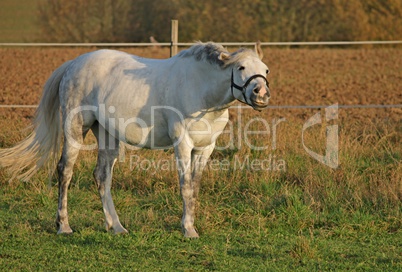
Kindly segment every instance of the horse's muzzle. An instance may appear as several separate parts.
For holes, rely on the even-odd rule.
[[[259,110],[266,108],[268,105],[270,97],[270,91],[268,87],[269,86],[258,84],[257,84],[252,91],[251,98],[252,105],[254,109]]]

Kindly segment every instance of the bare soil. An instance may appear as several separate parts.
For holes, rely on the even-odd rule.
[[[337,103],[341,105],[366,104],[402,104],[402,48],[396,48],[320,49],[291,49],[265,48],[264,62],[270,67],[271,73],[268,77],[271,85],[272,93],[271,105],[331,105]],[[38,104],[42,91],[42,87],[53,71],[64,62],[87,52],[96,50],[98,48],[0,48],[0,105],[33,105]],[[385,113],[387,118],[400,120],[402,109],[398,108],[383,110],[372,110],[352,109],[347,111],[346,115],[359,117],[365,115],[372,117]],[[122,48],[123,51],[149,58],[169,58],[169,48]],[[35,109],[8,108],[0,110],[0,119],[31,119]],[[294,109],[292,114],[303,115]],[[287,114],[282,111],[281,115]]]

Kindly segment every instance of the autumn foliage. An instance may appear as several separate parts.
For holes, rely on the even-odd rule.
[[[170,41],[170,19],[179,19],[179,40],[183,42],[191,42],[195,40],[236,41],[313,41],[368,40],[396,40],[402,38],[402,2],[398,0],[258,0],[251,1],[247,0],[230,1],[226,0],[206,0],[202,1],[194,0],[167,0],[163,1],[149,0],[72,0],[68,1],[56,0],[43,0],[40,5],[39,12],[39,22],[41,29],[41,40],[57,42],[148,42],[150,36],[154,36],[160,41]]]

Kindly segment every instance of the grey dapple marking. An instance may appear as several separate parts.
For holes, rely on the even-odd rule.
[[[14,147],[0,150],[0,166],[9,167],[14,178],[27,180],[42,166],[48,161],[55,162],[63,138],[62,154],[57,166],[59,185],[59,201],[57,216],[58,233],[71,233],[67,210],[67,193],[76,159],[81,148],[85,148],[83,141],[88,131],[92,130],[98,141],[98,157],[94,175],[102,201],[106,222],[106,228],[118,233],[128,232],[120,222],[111,195],[112,170],[118,155],[120,141],[141,147],[155,149],[173,147],[177,162],[183,206],[182,226],[185,237],[199,237],[194,226],[195,208],[202,172],[215,146],[216,139],[222,132],[228,120],[228,108],[237,100],[248,104],[256,110],[263,110],[268,104],[270,93],[265,76],[269,71],[256,52],[246,49],[241,49],[231,54],[218,44],[212,43],[199,43],[169,59],[163,60],[146,59],[113,50],[101,50],[85,54],[64,64],[53,73],[45,85],[43,94],[34,122],[32,135]]]

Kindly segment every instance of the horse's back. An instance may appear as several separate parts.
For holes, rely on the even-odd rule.
[[[133,144],[148,145],[149,132],[157,138],[168,139],[166,119],[162,117],[164,111],[158,107],[164,104],[163,93],[163,76],[161,72],[164,61],[158,60],[146,59],[115,50],[98,50],[78,57],[74,60],[65,75],[60,86],[60,98],[65,117],[72,111],[81,107],[84,111],[78,110],[84,126],[90,126],[96,120],[109,131],[115,135],[119,135],[120,140]],[[162,141],[161,146],[171,145],[170,141]]]
[[[104,49],[84,54],[74,59],[68,71],[68,74],[64,78],[70,81],[88,81],[88,80],[101,82],[108,78],[122,73],[126,69],[134,68],[135,69],[140,69],[143,65],[138,61],[138,57],[120,51]]]
[[[150,83],[149,76],[153,70],[153,65],[149,64],[145,59],[120,51],[104,49],[88,53],[77,57],[72,63],[64,76],[60,86],[60,95],[62,101],[69,101],[68,103],[75,106],[86,105],[93,105],[113,103],[117,105],[121,105],[130,100],[136,102],[140,106],[148,100],[150,88],[146,86]]]

